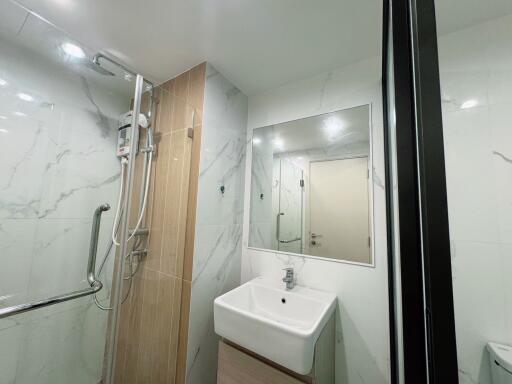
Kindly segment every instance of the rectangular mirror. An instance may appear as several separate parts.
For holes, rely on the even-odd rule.
[[[254,129],[252,140],[251,199],[249,247],[281,252],[305,255],[373,266],[372,237],[372,184],[370,104],[356,107],[265,127]]]

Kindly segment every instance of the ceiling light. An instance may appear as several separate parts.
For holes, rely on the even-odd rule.
[[[478,101],[474,99],[473,99],[463,102],[459,109],[467,109],[475,107],[478,105]]]
[[[253,144],[257,145],[261,143],[261,139],[257,137],[254,137],[252,141],[253,143]]]
[[[343,127],[343,122],[336,116],[331,116],[329,117],[323,121],[323,126],[324,130],[327,135],[329,140],[331,140],[335,139],[338,134],[342,131]]]
[[[81,59],[85,58],[85,54],[83,50],[78,46],[74,44],[70,43],[65,43],[61,45],[61,47],[64,52],[70,56]]]
[[[34,101],[34,97],[28,94],[24,93],[18,93],[17,95],[19,99],[23,100],[24,101],[30,102]]]
[[[13,112],[13,114],[20,117],[24,117],[27,116],[25,113],[17,111]]]
[[[73,1],[67,0],[54,0],[55,2],[61,6],[64,6],[68,7],[73,5],[72,2]]]
[[[1,128],[0,129],[0,133],[8,133],[9,131],[7,129]]]
[[[277,138],[273,140],[273,143],[276,148],[278,148],[282,149],[282,148],[284,144],[283,140],[278,138]]]
[[[7,81],[1,78],[0,79],[0,86],[5,86],[9,83]]]

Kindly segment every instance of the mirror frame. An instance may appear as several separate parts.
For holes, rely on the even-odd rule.
[[[375,212],[374,199],[374,166],[373,161],[374,157],[373,144],[373,106],[371,102],[370,103],[358,104],[344,108],[307,116],[260,127],[248,128],[247,143],[248,148],[246,160],[246,173],[245,192],[249,203],[245,205],[247,212],[247,229],[246,248],[252,250],[274,254],[279,254],[287,256],[302,257],[315,260],[319,260],[346,264],[371,268],[375,268],[375,235],[374,216]],[[369,141],[368,166],[369,171],[368,186],[368,200],[370,248],[371,263],[364,263],[318,256],[281,251],[263,248],[249,246],[250,236],[251,214],[252,166],[253,154],[252,150],[253,142],[254,130],[284,123],[288,123],[331,113],[347,110],[367,106],[369,110],[368,117]]]

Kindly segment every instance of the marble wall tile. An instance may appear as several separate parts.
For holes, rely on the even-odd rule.
[[[510,43],[512,36],[512,16],[508,15],[443,36],[439,39],[441,86],[444,94],[443,117],[452,261],[456,333],[460,383],[490,384],[491,380],[486,343],[490,341],[512,344],[512,325],[510,321],[511,289],[507,276],[510,266],[510,240],[512,236],[511,214],[512,199],[510,193],[512,175],[511,122],[512,92],[510,88],[512,81]],[[474,108],[462,109],[462,102],[473,99],[476,103]]]
[[[2,319],[0,325],[0,370],[2,373],[5,384],[14,384],[16,379],[16,371],[19,352],[23,338],[24,327],[15,319]]]
[[[92,214],[100,203],[110,203],[113,209],[105,214],[101,225],[97,265],[102,261],[110,233],[119,185],[120,165],[115,155],[117,117],[128,110],[132,95],[108,88],[89,71],[83,72],[40,56],[36,52],[0,38],[0,76],[8,80],[8,86],[0,88],[0,113],[8,118],[0,120],[0,127],[5,130],[0,144],[4,165],[0,170],[0,245],[2,252],[2,269],[0,279],[6,282],[2,295],[1,305],[15,304],[86,287],[86,273]],[[105,313],[97,309],[87,297],[17,316],[2,322],[0,337],[10,343],[10,369],[5,372],[11,383],[97,382],[101,376],[107,319]],[[29,17],[17,37],[17,41],[30,41],[40,19]],[[113,257],[111,256],[101,275],[106,286],[99,297],[104,302],[110,290]],[[34,103],[22,102],[15,96],[19,91],[34,95]],[[16,326],[2,326],[13,322]]]
[[[5,261],[3,266],[0,270],[0,279],[2,282],[2,293],[0,305],[4,306],[24,302],[28,297],[28,288],[30,281],[30,275],[29,273],[33,257],[32,252],[37,226],[37,220],[33,219],[17,220],[13,219],[11,220],[2,220],[1,224],[0,237],[1,250]]]
[[[199,179],[195,234],[188,335],[186,383],[204,384],[216,382],[218,337],[214,334],[213,317],[213,301],[219,295],[237,286],[240,281],[240,275],[245,159],[247,108],[247,97],[211,66],[207,63],[206,70],[205,101],[201,142],[201,159],[199,169]]]
[[[460,378],[461,383],[471,382],[490,383],[489,361],[485,348],[487,341],[498,341],[503,343],[512,342],[507,322],[507,315],[504,306],[506,302],[506,291],[505,286],[506,272],[504,268],[501,251],[499,244],[490,242],[473,242],[452,240],[452,269],[454,288],[454,303]],[[478,312],[474,308],[478,306]]]
[[[253,152],[252,169],[252,181],[250,199],[250,208],[252,213],[251,222],[252,233],[254,233],[254,237],[251,236],[251,246],[262,248],[268,248],[275,240],[275,217],[273,213],[277,211],[278,203],[278,199],[279,179],[273,176],[278,174],[278,163],[274,162],[272,146],[267,145],[265,135],[261,134],[254,136],[262,142],[252,145]],[[252,135],[248,137],[252,141]]]
[[[19,341],[19,352],[16,367],[16,377],[14,383],[26,384],[33,383],[36,377],[38,383],[46,384],[71,381],[84,384],[98,380],[101,374],[105,332],[107,319],[105,313],[99,312],[89,299],[87,304],[77,306],[66,309],[44,311],[36,316],[26,315],[19,316],[22,335]]]
[[[355,266],[338,262],[310,259],[306,257],[285,255],[267,251],[249,249],[249,231],[255,231],[248,214],[244,218],[243,252],[242,263],[242,282],[258,276],[266,276],[279,281],[282,277],[282,268],[292,266],[297,271],[299,284],[334,292],[338,297],[338,309],[336,319],[336,383],[390,383],[388,302],[387,291],[386,215],[384,185],[383,119],[382,115],[380,58],[372,58],[362,62],[267,91],[249,97],[248,135],[252,135],[253,129],[320,114],[367,104],[372,106],[373,153],[373,188],[374,208],[373,213],[374,229],[375,267]],[[251,188],[251,166],[246,167],[246,197]],[[248,159],[252,158],[253,149],[249,142],[247,149]],[[244,210],[249,211],[251,203],[247,196]]]
[[[86,287],[86,273],[89,250],[89,236],[83,236],[90,232],[92,223],[91,219],[61,220],[48,220],[38,220],[32,253],[33,258],[30,275],[29,294],[34,298],[41,298],[56,295],[66,291],[71,291],[79,287]]]
[[[214,132],[208,132],[208,114],[206,114],[204,127],[200,174],[200,186],[198,200],[198,206],[197,225],[213,225],[219,223],[240,223],[243,211],[243,186],[241,177],[245,158],[245,139],[232,133]],[[221,187],[225,187],[222,193]]]

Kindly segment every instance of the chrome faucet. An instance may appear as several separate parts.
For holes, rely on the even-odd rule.
[[[294,288],[295,286],[294,268],[285,268],[284,271],[286,271],[286,276],[281,280],[286,283],[286,289],[290,290]]]

